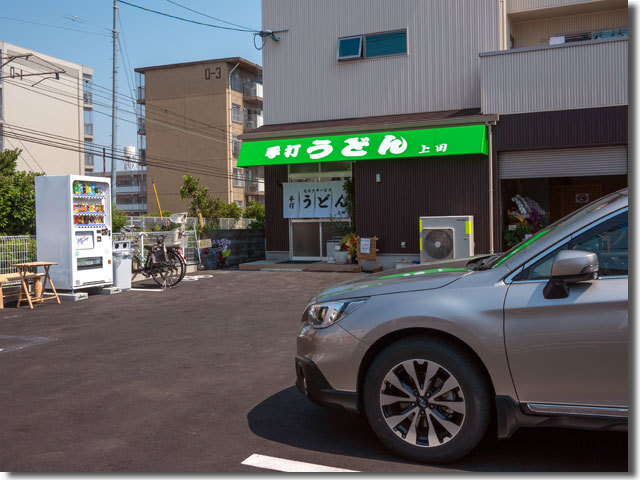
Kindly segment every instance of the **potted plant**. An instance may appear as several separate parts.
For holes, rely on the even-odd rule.
[[[222,238],[223,239],[212,240],[212,247],[217,254],[217,258],[218,268],[225,268],[227,259],[230,255],[231,251],[229,247],[231,243],[229,240]]]
[[[344,250],[348,253],[352,263],[354,262],[357,254],[357,242],[355,233],[348,233],[341,239],[340,244]]]

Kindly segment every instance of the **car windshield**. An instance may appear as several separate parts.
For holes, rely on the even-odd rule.
[[[483,267],[484,269],[495,268],[519,252],[529,250],[534,243],[540,238],[563,227],[572,222],[577,221],[601,209],[623,197],[627,197],[627,191],[623,190],[606,196],[593,202],[558,220],[532,236],[516,245],[506,252],[493,258]]]

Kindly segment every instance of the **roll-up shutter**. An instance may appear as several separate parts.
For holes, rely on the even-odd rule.
[[[568,177],[614,175],[627,174],[627,149],[626,145],[618,146],[566,149],[515,151],[499,153],[499,175],[501,179],[533,178],[548,177]]]

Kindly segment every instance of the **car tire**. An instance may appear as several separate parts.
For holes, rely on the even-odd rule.
[[[368,422],[382,443],[404,458],[427,463],[444,463],[454,461],[468,454],[482,439],[490,423],[492,413],[490,389],[486,377],[474,358],[462,348],[438,338],[414,337],[399,341],[385,348],[374,360],[367,371],[363,388],[363,403]]]

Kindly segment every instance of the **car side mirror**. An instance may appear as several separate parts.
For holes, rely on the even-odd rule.
[[[597,255],[592,252],[577,250],[561,250],[554,259],[551,271],[551,278],[544,288],[543,293],[545,298],[549,299],[566,298],[569,294],[569,284],[587,281],[597,278],[599,270],[599,265]]]

